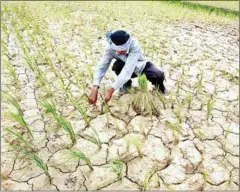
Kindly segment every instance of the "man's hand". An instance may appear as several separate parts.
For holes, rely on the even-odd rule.
[[[112,95],[115,90],[113,88],[109,88],[111,89],[108,89],[105,95],[105,101],[106,103],[111,100]]]
[[[93,86],[91,92],[91,94],[89,96],[89,103],[91,104],[95,104],[97,102],[98,90],[98,86]]]

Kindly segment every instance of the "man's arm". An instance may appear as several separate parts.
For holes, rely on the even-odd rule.
[[[130,52],[123,68],[121,72],[118,76],[116,80],[112,85],[112,88],[115,90],[123,86],[131,77],[134,71],[136,65],[138,61],[140,54],[140,48],[138,45],[135,49],[135,46]]]
[[[106,72],[108,69],[112,59],[113,59],[113,57],[110,53],[110,50],[108,46],[105,50],[105,53],[101,60],[99,61],[96,67],[94,74],[94,79],[93,86],[99,86],[102,79],[106,73]]]

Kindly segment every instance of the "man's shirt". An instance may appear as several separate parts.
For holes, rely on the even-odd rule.
[[[121,72],[117,77],[115,81],[112,85],[113,89],[115,90],[123,86],[131,77],[134,72],[137,75],[141,75],[147,61],[144,57],[140,46],[137,40],[133,38],[132,39],[132,40],[128,50],[127,50],[126,54],[122,55],[117,55],[115,50],[111,49],[109,45],[106,47],[104,56],[102,58],[98,63],[94,74],[94,81],[93,85],[99,85],[101,81],[109,67],[112,60],[113,59],[121,60],[126,63],[125,64]]]

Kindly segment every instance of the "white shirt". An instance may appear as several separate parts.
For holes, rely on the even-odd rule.
[[[133,73],[133,72],[137,75],[141,75],[144,68],[147,62],[144,57],[141,49],[140,45],[136,39],[132,38],[131,44],[130,45],[125,55],[117,55],[115,50],[111,49],[109,44],[105,49],[105,53],[101,60],[98,63],[94,73],[94,80],[93,85],[99,85],[101,81],[109,67],[112,60],[113,59],[121,60],[126,63],[125,64],[121,72],[117,77],[115,81],[112,85],[112,87],[115,90],[123,86],[131,77]]]

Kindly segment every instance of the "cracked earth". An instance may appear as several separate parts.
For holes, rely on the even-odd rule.
[[[75,9],[70,12],[69,17],[61,21],[55,20],[50,16],[45,19],[46,29],[56,50],[64,44],[66,51],[72,55],[68,69],[65,60],[61,60],[55,52],[46,47],[66,86],[81,103],[86,110],[92,127],[97,131],[102,145],[101,149],[87,138],[95,134],[85,123],[83,118],[67,99],[66,95],[57,84],[57,78],[47,64],[38,60],[39,70],[43,73],[57,104],[57,111],[70,122],[76,135],[76,143],[72,145],[71,140],[64,130],[59,127],[50,114],[46,113],[38,102],[43,99],[43,88],[37,85],[35,74],[26,66],[22,51],[18,46],[18,40],[12,31],[8,34],[3,34],[2,39],[7,44],[8,58],[18,77],[19,87],[13,86],[9,72],[2,66],[2,90],[6,90],[13,96],[18,95],[20,99],[19,103],[24,113],[23,116],[33,133],[34,138],[31,142],[36,149],[38,154],[47,165],[52,179],[50,183],[44,172],[33,162],[28,161],[18,153],[14,153],[11,147],[12,139],[2,132],[1,150],[2,190],[144,190],[238,190],[239,186],[239,46],[239,27],[237,21],[227,24],[196,22],[181,22],[166,23],[163,28],[155,24],[156,20],[150,20],[143,34],[140,28],[138,32],[139,41],[142,45],[146,34],[152,34],[152,24],[155,31],[161,33],[161,39],[154,36],[149,37],[145,47],[154,47],[154,55],[146,48],[144,54],[156,65],[164,69],[166,76],[165,84],[171,93],[165,97],[166,101],[165,106],[159,101],[158,106],[161,115],[151,117],[147,114],[136,112],[129,102],[134,96],[128,93],[120,98],[116,92],[109,106],[109,113],[103,110],[101,96],[95,106],[90,106],[84,97],[90,93],[92,82],[89,75],[85,76],[86,89],[79,86],[76,75],[87,72],[86,65],[90,65],[94,69],[96,61],[101,57],[105,41],[104,36],[104,31],[97,27],[94,18],[98,16],[95,6],[88,4],[88,11]],[[73,159],[64,163],[64,153],[70,149],[82,151],[90,160],[94,169],[92,172],[82,160]],[[19,124],[5,117],[4,112],[9,110],[10,103],[2,103],[2,129],[9,127],[19,127]],[[122,179],[108,167],[112,160],[119,158],[124,162]],[[128,151],[125,137],[136,138],[141,142],[142,158],[140,158],[138,151],[131,145]],[[207,106],[205,102],[206,95],[215,96],[215,102],[209,118],[207,119]],[[181,131],[177,132],[169,127],[169,122],[176,123],[178,118],[177,112],[181,107]],[[101,84],[108,87],[116,77],[110,69]],[[37,45],[28,38],[26,31],[20,30],[21,34],[32,49],[33,53],[37,50]],[[201,71],[203,71],[202,89],[197,92],[194,87],[199,78]],[[74,17],[79,17],[90,28],[83,31],[77,20],[70,22]],[[186,104],[186,94],[192,95],[192,102],[190,108]],[[4,18],[7,28],[11,28],[9,17],[11,11]],[[138,27],[144,24],[144,19],[135,21],[134,27]],[[44,48],[43,39],[39,36],[39,47]],[[124,27],[130,29],[133,21],[129,20]],[[99,8],[103,13],[107,8],[104,3]],[[117,20],[112,23],[115,28],[119,27]],[[88,38],[89,46],[84,40],[80,37]],[[179,79],[184,76],[177,91]],[[133,79],[133,84],[137,88],[137,80]],[[102,87],[99,94],[103,94]],[[42,21],[38,21],[40,27]],[[149,85],[150,91],[153,86]],[[37,16],[41,13],[36,12]],[[81,51],[86,48],[85,52]]]

